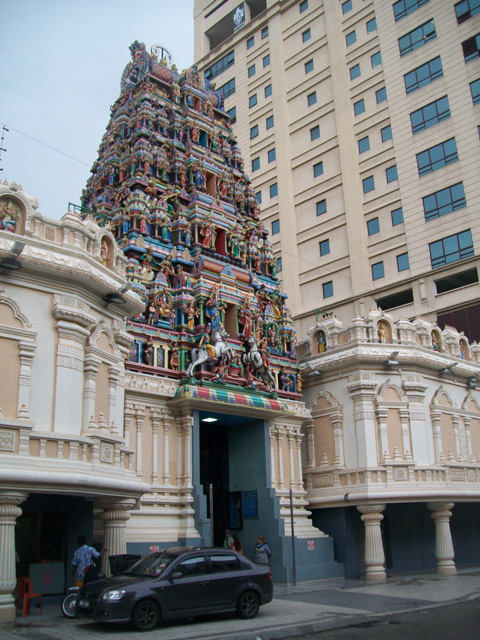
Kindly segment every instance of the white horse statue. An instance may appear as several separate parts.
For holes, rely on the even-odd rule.
[[[242,362],[244,365],[252,365],[254,369],[254,375],[264,381],[268,386],[270,390],[275,390],[275,379],[269,368],[265,365],[263,360],[262,355],[258,349],[258,345],[254,336],[251,336],[248,341],[250,347],[250,351],[242,355]]]
[[[222,325],[219,328],[214,330],[211,339],[213,344],[210,344],[200,348],[193,347],[190,354],[191,361],[186,371],[187,378],[193,376],[194,368],[210,360],[218,359],[226,355],[228,360],[232,359],[234,355],[232,348],[228,346],[227,341],[229,335]]]

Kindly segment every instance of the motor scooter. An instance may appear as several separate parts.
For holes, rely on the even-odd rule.
[[[68,618],[73,618],[77,617],[77,601],[80,589],[78,586],[72,586],[67,589],[67,593],[61,603],[61,610],[64,616]],[[84,584],[96,581],[105,577],[105,575],[99,571],[94,562],[91,564],[85,575]]]

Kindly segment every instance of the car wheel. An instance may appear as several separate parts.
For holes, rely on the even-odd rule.
[[[137,604],[133,610],[132,615],[132,623],[135,628],[140,631],[149,631],[156,627],[160,621],[161,615],[159,607],[151,600],[146,600]]]
[[[254,618],[258,613],[260,604],[259,597],[255,592],[251,591],[247,591],[240,596],[238,600],[237,607],[237,612],[240,618],[247,619]]]
[[[63,615],[68,618],[72,618],[77,617],[76,605],[77,603],[78,592],[73,592],[75,593],[68,594],[64,599],[61,604],[61,608]]]

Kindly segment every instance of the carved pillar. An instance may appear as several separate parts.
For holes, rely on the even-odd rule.
[[[474,461],[473,451],[471,439],[471,418],[466,416],[463,417],[464,422],[467,450],[467,460],[471,462]]]
[[[279,466],[279,484],[278,482],[279,489],[283,490],[285,485],[284,480],[283,456],[283,430],[280,428],[278,428],[277,433],[277,443]]]
[[[298,471],[297,486],[299,490],[303,490],[303,471],[302,464],[301,447],[303,435],[299,428],[296,433],[296,445],[297,451]]]
[[[442,439],[440,423],[441,419],[441,412],[437,410],[432,410],[431,414],[433,433],[435,452],[435,462],[438,463],[441,461],[442,451]]]
[[[20,369],[18,395],[17,416],[25,419],[29,419],[30,403],[31,372],[33,359],[35,355],[36,346],[33,344],[24,342],[20,342],[19,345],[20,365]]]
[[[379,438],[379,445],[381,461],[384,462],[385,453],[389,455],[389,450],[387,430],[387,409],[377,407],[378,428]]]
[[[130,446],[130,432],[132,420],[134,416],[134,407],[130,404],[126,404],[125,408],[124,421],[124,436],[125,446],[128,447]]]
[[[402,437],[404,452],[404,456],[405,458],[408,451],[412,456],[413,455],[410,437],[409,414],[409,410],[405,408],[406,409],[400,409],[400,417],[401,423]]]
[[[456,575],[457,571],[454,561],[454,551],[450,526],[451,510],[455,503],[427,503],[428,509],[432,512],[431,515],[435,522],[435,551],[437,562],[437,573],[444,575]]]
[[[130,517],[129,511],[135,507],[136,503],[135,499],[120,499],[114,503],[107,500],[100,500],[95,503],[97,507],[103,509],[101,516],[104,524],[104,533],[103,548],[106,550],[102,557],[102,571],[106,576],[110,576],[109,556],[126,554],[127,550],[126,539],[126,524]]]
[[[183,420],[184,434],[184,487],[192,488],[192,437],[193,417],[190,415],[186,415]]]
[[[314,437],[314,424],[313,420],[309,420],[304,423],[304,428],[307,435],[307,446],[308,458],[307,467],[308,469],[315,468],[315,460]]]
[[[343,431],[343,417],[341,412],[336,412],[331,414],[330,419],[332,424],[334,436],[335,458],[334,464],[341,466],[344,466],[344,454]]]
[[[295,477],[294,450],[294,435],[293,431],[290,427],[287,433],[289,453],[290,478],[289,486],[293,490],[296,488]]]
[[[384,566],[385,558],[381,533],[381,523],[383,519],[382,511],[385,509],[385,504],[368,504],[356,506],[358,510],[362,514],[361,518],[365,526],[365,551],[366,581],[375,581],[386,582],[386,574]]]
[[[154,485],[158,483],[158,431],[160,424],[160,417],[158,413],[153,413],[151,418],[152,424],[152,478],[151,480]]]
[[[109,410],[108,421],[110,429],[113,433],[118,433],[118,429],[119,425],[117,425],[116,420],[116,410],[117,392],[117,388],[120,378],[119,374],[116,368],[110,366],[108,371],[109,381]]]
[[[183,453],[183,426],[180,418],[177,417],[176,421],[177,439],[177,486],[180,487],[183,485],[184,478],[183,469],[184,464]]]
[[[85,361],[84,370],[83,410],[82,430],[85,432],[88,431],[90,418],[95,416],[96,381],[99,370],[99,363],[90,358]]]
[[[456,460],[463,461],[462,451],[459,432],[459,420],[457,416],[452,417],[455,446],[455,452]]]
[[[16,570],[15,539],[14,532],[17,519],[23,511],[17,506],[25,501],[28,496],[28,493],[13,491],[6,491],[0,494],[0,622],[14,622],[16,615],[15,602],[12,593],[16,585]]]
[[[143,452],[142,447],[143,437],[142,437],[144,418],[145,420],[145,414],[144,407],[140,405],[135,406],[136,412],[135,410],[137,432],[136,435],[136,469],[137,477],[143,477]]]
[[[171,421],[170,416],[165,412],[163,412],[163,424],[164,446],[164,458],[163,481],[163,485],[169,486],[170,484],[169,457],[170,457],[169,444],[169,432]]]

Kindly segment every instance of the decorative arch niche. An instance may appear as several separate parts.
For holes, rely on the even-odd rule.
[[[0,196],[0,229],[19,235],[25,235],[26,217],[26,207],[22,200],[10,194],[4,194]]]

